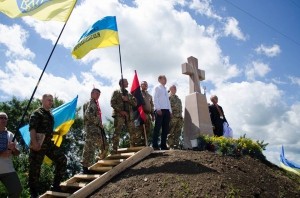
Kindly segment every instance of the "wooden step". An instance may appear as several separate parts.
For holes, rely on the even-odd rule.
[[[99,178],[92,175],[77,175],[73,177],[60,184],[61,188],[65,191],[69,188],[79,188],[83,187],[88,183],[92,181],[97,178]]]
[[[100,172],[105,172],[109,171],[114,167],[110,166],[107,166],[103,167],[99,166],[93,166],[88,169],[90,170]]]
[[[70,183],[64,182],[59,185],[64,189],[65,189],[65,187],[77,188],[81,188],[87,185],[89,182],[78,182]]]
[[[126,159],[112,159],[110,160],[101,160],[96,163],[97,165],[108,166],[114,166],[119,164],[125,160]]]
[[[46,191],[44,194],[39,197],[40,198],[57,198],[64,197],[68,197],[72,194],[59,192],[50,191]]]
[[[108,181],[115,176],[126,169],[127,168],[140,161],[147,156],[153,152],[153,148],[151,147],[146,147],[136,153],[132,153],[128,155],[128,153],[124,153],[124,155],[128,157],[129,158],[123,161],[123,162],[117,165],[111,170],[105,173],[98,178],[89,183],[89,184],[73,193],[69,198],[78,198],[87,197],[93,192],[98,189],[102,186]],[[122,155],[122,153],[120,154],[115,154],[118,155]],[[114,155],[110,155],[114,157],[116,156]],[[121,158],[116,158],[119,159],[123,159]]]
[[[140,146],[142,147],[136,147],[124,148],[120,148],[118,149],[118,153],[134,152],[137,152],[143,149],[144,148],[146,147],[144,146]]]
[[[134,155],[136,153],[134,152],[131,152],[127,153],[120,153],[107,156],[106,159],[126,159]]]
[[[72,176],[77,179],[88,180],[93,180],[101,176],[101,174],[92,174],[94,175],[86,174],[79,174]]]

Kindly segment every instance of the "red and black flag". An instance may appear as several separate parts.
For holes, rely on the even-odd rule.
[[[135,69],[135,74],[133,79],[132,86],[130,92],[136,99],[137,103],[137,105],[135,109],[133,109],[135,112],[135,120],[136,120],[141,124],[143,124],[146,120],[146,116],[143,110],[143,106],[145,103],[142,95],[138,78],[136,71]]]

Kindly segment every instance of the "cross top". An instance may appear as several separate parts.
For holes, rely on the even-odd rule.
[[[186,63],[182,64],[182,73],[190,76],[189,81],[189,92],[190,94],[196,92],[201,93],[200,87],[200,83],[198,82],[205,80],[205,71],[203,70],[198,69],[198,61],[195,57],[191,56],[188,59],[187,57],[188,63]]]

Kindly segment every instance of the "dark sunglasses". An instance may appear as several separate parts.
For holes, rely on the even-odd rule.
[[[0,117],[1,120],[7,120],[7,117]]]

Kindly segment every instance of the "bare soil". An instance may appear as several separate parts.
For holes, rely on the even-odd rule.
[[[119,198],[130,197],[134,198],[153,197],[167,198],[172,197],[189,197],[193,198],[202,197],[271,197],[273,198],[280,197],[289,197],[293,198],[300,197],[300,179],[296,176],[288,177],[286,172],[275,165],[267,161],[262,162],[249,156],[243,156],[239,158],[235,158],[230,156],[222,156],[212,152],[206,151],[176,150],[152,153],[151,155],[120,174],[96,192],[90,197],[97,198],[95,197]]]

